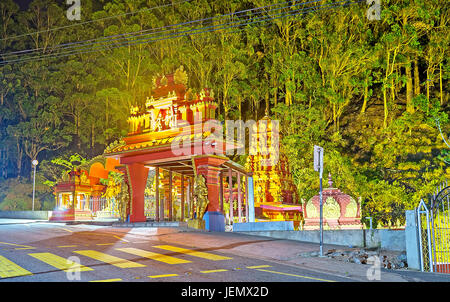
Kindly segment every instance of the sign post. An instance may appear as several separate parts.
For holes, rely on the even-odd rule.
[[[32,211],[34,211],[35,192],[35,182],[36,168],[37,164],[38,166],[38,162],[35,158],[32,162],[33,168],[34,166],[33,182],[33,188],[32,205]]]
[[[320,256],[323,257],[323,205],[322,186],[323,164],[323,154],[324,152],[322,147],[318,146],[314,146],[314,169],[315,171],[319,171],[320,183],[320,236]]]

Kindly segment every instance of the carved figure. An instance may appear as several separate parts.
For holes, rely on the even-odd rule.
[[[180,84],[187,85],[188,79],[186,71],[184,71],[184,68],[182,64],[175,72],[174,75],[174,80],[175,84]]]
[[[129,193],[128,186],[124,180],[121,184],[121,190],[117,197],[118,203],[118,208],[120,219],[120,221],[125,222],[127,218],[127,213],[129,205],[130,198]]]
[[[208,197],[208,190],[204,176],[200,175],[197,175],[194,180],[194,197],[196,201],[196,219],[201,220],[202,220],[209,202]]]

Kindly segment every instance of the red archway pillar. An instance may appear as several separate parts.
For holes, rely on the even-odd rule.
[[[134,163],[130,164],[127,164],[128,175],[129,179],[130,191],[130,199],[131,203],[130,216],[129,222],[145,222],[146,218],[144,212],[144,197],[145,189],[147,181],[148,173],[148,169],[143,164],[139,163]]]
[[[225,218],[221,210],[220,203],[220,187],[219,182],[220,166],[228,160],[226,159],[214,156],[207,156],[203,157],[194,158],[197,174],[205,176],[206,183],[208,190],[208,195],[209,203],[204,217],[205,223],[205,228],[210,231],[225,231]]]

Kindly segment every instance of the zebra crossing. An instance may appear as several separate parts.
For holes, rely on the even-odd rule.
[[[127,255],[139,256],[141,258],[149,259],[156,262],[171,265],[190,263],[198,259],[205,259],[211,261],[216,261],[231,260],[232,258],[215,254],[209,252],[197,251],[170,245],[157,245],[150,248],[143,249],[132,247],[125,247],[115,248],[106,252],[89,249],[72,251],[73,255],[80,256],[93,260],[122,269],[129,269],[145,267],[151,267],[151,263],[146,265],[135,261],[129,260],[124,256],[117,256],[117,252]],[[87,272],[96,270],[95,265],[82,265],[76,262],[70,257],[66,258],[51,252],[34,252],[25,254],[26,259],[20,262],[26,262],[26,265],[16,263],[5,256],[0,255],[0,281],[5,278],[19,277],[33,275],[33,269],[38,264],[44,264],[53,269],[66,272],[73,271]],[[160,275],[148,276],[150,278],[174,277],[177,274],[158,274]],[[179,256],[187,256],[188,259],[183,258]],[[26,268],[28,264],[31,268]],[[32,263],[36,261],[39,263]]]

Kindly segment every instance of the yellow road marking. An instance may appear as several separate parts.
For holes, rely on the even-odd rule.
[[[58,269],[60,269],[66,272],[71,271],[93,271],[93,269],[89,267],[84,266],[80,264],[64,258],[51,253],[31,253],[27,255],[29,255]]]
[[[25,245],[17,244],[4,242],[0,242],[0,244],[10,245],[15,246],[19,246],[22,248],[15,248],[18,249],[33,249],[35,248],[27,245]]]
[[[15,248],[15,250],[23,250],[32,249],[36,249],[33,247],[25,247],[23,248]]]
[[[100,246],[105,245],[113,245],[116,243],[98,243],[100,244],[95,244]]]
[[[131,242],[127,240],[115,235],[112,236],[120,240],[129,243],[127,242]]]
[[[131,242],[118,236],[110,233],[104,233],[88,232],[90,233],[85,233],[85,235],[93,235],[102,236],[113,237],[122,241],[124,241],[121,243],[127,243]]]
[[[123,268],[145,267],[145,265],[110,255],[100,252],[92,250],[83,250],[81,251],[74,251],[74,252],[94,259],[100,261],[105,262],[118,267]]]
[[[257,266],[249,266],[245,268],[253,269],[264,268],[272,267],[269,265],[261,265]]]
[[[163,275],[159,275],[147,276],[150,278],[158,278],[173,277],[178,276],[178,274],[167,274]]]
[[[88,282],[113,282],[122,281],[122,279],[118,278],[116,279],[112,279],[98,280],[94,280]]]
[[[171,264],[190,263],[192,261],[177,258],[161,254],[151,252],[140,249],[134,248],[119,248],[115,249],[117,250],[135,255],[166,263]]]
[[[229,270],[226,269],[216,269],[218,270],[213,270],[201,271],[201,273],[209,273],[224,272]]]
[[[292,274],[287,273],[279,272],[268,270],[261,269],[257,269],[255,270],[266,272],[283,275],[298,277],[303,278],[315,280],[319,281],[332,282],[336,282],[336,281],[324,279],[317,278],[305,276]]]
[[[65,228],[60,228],[60,229],[73,233],[73,231],[69,229]]]
[[[65,245],[61,246],[56,246],[59,248],[75,247],[77,247],[77,245],[76,245]]]
[[[0,255],[0,277],[4,278],[22,276],[28,275],[32,275],[32,273],[9,260],[3,256]]]
[[[177,247],[168,245],[159,245],[153,247],[180,253],[186,254],[188,255],[197,257],[216,261],[221,260],[229,260],[233,258],[223,256],[215,255],[210,253],[200,252],[192,250]]]

